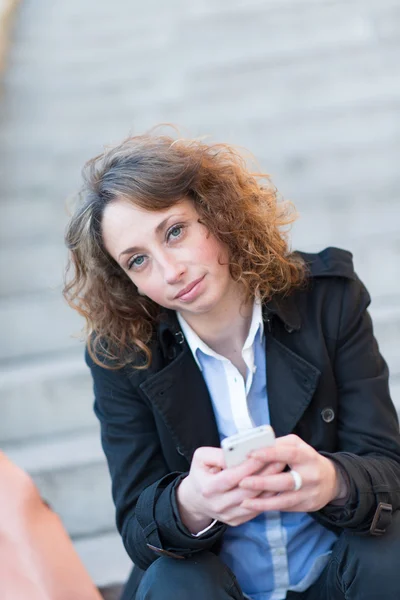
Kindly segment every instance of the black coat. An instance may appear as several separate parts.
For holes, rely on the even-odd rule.
[[[370,300],[369,294],[354,272],[350,253],[332,247],[318,254],[301,254],[309,265],[308,285],[283,299],[276,298],[263,307],[266,336],[267,389],[271,424],[277,436],[295,433],[320,452],[337,462],[346,471],[350,484],[350,499],[344,507],[329,506],[311,515],[321,523],[338,532],[346,528],[357,533],[382,533],[390,522],[390,511],[400,508],[400,440],[397,416],[389,394],[387,366],[379,352],[367,310]],[[188,469],[195,449],[201,446],[219,446],[219,436],[207,387],[185,340],[174,313],[170,313],[158,327],[152,348],[153,358],[150,369],[139,371],[129,366],[117,371],[111,371],[98,366],[86,355],[94,379],[95,411],[101,423],[102,442],[111,474],[117,524],[128,553],[138,567],[145,570],[162,552],[180,558],[205,549],[217,550],[226,525],[220,524],[200,538],[193,538],[180,520],[175,498],[175,488]]]

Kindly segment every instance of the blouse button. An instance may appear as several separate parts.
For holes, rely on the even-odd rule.
[[[329,423],[333,421],[335,417],[335,414],[333,409],[331,408],[326,408],[321,411],[321,413],[322,419],[327,423]]]

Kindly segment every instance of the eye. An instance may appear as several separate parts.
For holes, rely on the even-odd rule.
[[[143,255],[138,255],[133,257],[132,258],[128,264],[128,270],[130,270],[132,268],[139,268],[144,264],[145,260],[145,256]]]
[[[179,238],[182,234],[183,229],[183,225],[179,224],[180,225],[175,225],[170,228],[167,233],[167,240]]]

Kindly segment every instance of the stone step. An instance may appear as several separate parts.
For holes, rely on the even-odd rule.
[[[11,244],[15,246],[28,244],[33,247],[47,239],[56,240],[62,247],[65,228],[69,219],[63,198],[58,201],[54,197],[54,192],[50,187],[46,190],[36,191],[32,189],[26,193],[17,193],[15,189],[10,197],[2,197],[2,218],[0,222],[0,241],[1,247]],[[29,214],[29,219],[20,216]],[[33,204],[36,210],[31,210]]]
[[[97,421],[92,409],[93,397],[91,376],[83,358],[83,352],[79,352],[76,356],[69,356],[62,353],[43,360],[37,359],[0,368],[0,413],[2,417],[0,421],[0,444],[16,442],[21,440],[32,441],[37,437],[64,434],[96,427]]]
[[[356,234],[357,229],[367,228],[366,219],[361,218],[359,223],[350,219],[342,218],[343,214],[338,210],[340,216],[336,219],[328,213],[322,218],[309,219],[305,216],[300,218],[293,228],[291,234],[292,247],[311,252],[317,252],[330,245],[347,249],[353,254],[354,269],[367,288],[371,296],[373,309],[377,309],[388,304],[395,306],[399,304],[400,294],[400,280],[398,276],[400,259],[400,246],[396,232],[400,218],[400,214],[397,209],[391,211],[388,207],[389,220],[392,216],[393,230],[388,229],[381,224],[379,232],[373,233],[370,220],[368,220],[370,232],[366,237]],[[350,234],[353,226],[355,235]]]
[[[389,256],[389,251],[395,255],[400,253],[400,248],[397,241],[400,219],[400,203],[386,201],[384,213],[381,205],[375,201],[360,203],[339,204],[334,210],[328,210],[322,206],[311,206],[304,200],[297,203],[297,207],[300,217],[291,230],[295,248],[318,250],[327,245],[333,245],[352,249],[359,262],[372,263],[370,267],[373,272],[376,261],[383,256]],[[42,222],[42,234],[39,239],[37,230],[33,241],[29,234],[24,237],[22,228],[20,236],[12,239],[2,238],[0,249],[0,298],[21,294],[50,290],[56,295],[61,293],[61,289],[67,257],[67,249],[63,246],[61,237],[53,237],[52,216],[49,223]],[[386,288],[389,283],[400,293],[400,284],[397,277],[389,277],[385,284],[385,293],[389,293]],[[371,244],[371,236],[378,238],[379,244]],[[379,278],[382,269],[376,269],[375,276]],[[381,261],[389,266],[396,261]],[[382,288],[382,282],[378,279],[377,284]],[[30,227],[26,222],[25,226],[30,232]]]
[[[36,294],[0,299],[0,327],[5,341],[0,347],[0,362],[7,366],[12,365],[12,361],[28,359],[34,357],[45,357],[57,352],[83,352],[83,344],[77,338],[83,325],[82,319],[68,306],[59,293],[44,291]],[[375,254],[379,255],[380,249],[374,246],[367,252],[361,255],[364,264],[362,269],[358,269],[358,260],[356,260],[356,266],[366,283],[374,299],[371,314],[379,314],[379,320],[376,324],[376,333],[389,362],[397,373],[400,369],[400,358],[397,350],[400,322],[400,307],[397,299],[399,295],[395,261],[385,261],[383,255],[381,266]],[[386,290],[386,285],[389,286],[389,296],[380,297],[382,290]],[[397,243],[393,237],[387,240],[387,248]],[[393,306],[385,307],[387,301],[391,302]],[[385,318],[390,320],[385,327]]]
[[[306,61],[287,60],[278,64],[263,57],[258,59],[244,55],[241,62],[196,69],[190,73],[181,93],[187,101],[171,103],[170,108],[174,122],[195,124],[198,134],[218,131],[219,140],[244,146],[254,153],[264,155],[269,148],[280,160],[289,154],[297,154],[333,151],[366,145],[374,141],[378,144],[394,141],[399,126],[396,109],[399,91],[395,67],[398,54],[398,45],[389,44],[380,50],[372,46],[365,52],[318,54]],[[261,79],[268,82],[268,93],[254,94],[254,88]],[[251,106],[251,112],[239,123],[236,116],[242,106]],[[377,77],[382,78],[383,86],[377,90],[375,83]],[[204,109],[212,102],[212,111]],[[371,127],[364,127],[367,119]]]
[[[2,218],[0,222],[0,260],[2,265],[0,273],[3,278],[10,275],[23,283],[18,289],[41,287],[44,281],[46,285],[58,284],[62,278],[62,271],[68,254],[63,244],[63,237],[68,218],[65,214],[62,204],[43,198],[43,194],[37,195],[32,193],[26,195],[34,197],[26,200],[17,196],[2,202]],[[294,232],[298,229],[315,229],[316,221],[323,231],[328,230],[329,234],[341,236],[332,240],[335,246],[345,245],[355,236],[359,238],[384,232],[397,233],[399,229],[399,206],[396,189],[390,194],[382,190],[382,184],[378,183],[381,190],[375,189],[373,180],[370,187],[357,196],[357,190],[353,188],[340,197],[330,198],[327,185],[314,186],[314,182],[304,182],[303,192],[300,187],[295,188],[295,176],[291,185],[290,179],[274,181],[295,204],[300,214],[300,219],[294,226]],[[34,264],[35,278],[26,276],[25,264],[27,260],[32,264],[34,255],[47,249],[50,256],[46,256],[43,265],[39,263]],[[14,285],[11,280],[11,287],[1,285],[0,294],[13,293]],[[19,216],[28,212],[33,201],[36,210],[29,214],[29,222]],[[327,244],[326,238],[319,235],[320,247]],[[23,250],[29,244],[29,253]],[[352,234],[343,237],[350,229]],[[16,272],[11,269],[11,260]],[[50,267],[51,271],[50,276],[46,271]],[[40,281],[38,287],[34,279]],[[381,199],[377,203],[378,193]],[[18,258],[14,257],[14,253],[18,253]],[[264,166],[268,170],[268,162]]]
[[[105,532],[115,531],[115,512],[111,497],[111,488],[110,479],[101,445],[98,427],[90,432],[79,433],[43,439],[36,442],[13,445],[4,444],[2,448],[9,458],[30,474],[38,487],[42,496],[60,516],[69,534],[73,537],[91,536]]]
[[[85,565],[92,579],[98,587],[109,586],[126,582],[128,576],[132,567],[132,563],[124,548],[120,537],[117,532],[110,532],[101,535],[75,540],[74,545],[81,559]]]
[[[394,196],[392,200],[385,198],[384,206],[373,198],[369,201],[353,200],[351,202],[339,201],[329,209],[320,204],[314,205],[305,198],[294,203],[298,216],[292,227],[292,235],[294,242],[294,247],[307,250],[317,251],[324,247],[331,245],[348,249],[354,253],[355,267],[362,261],[365,253],[370,260],[375,239],[387,246],[379,251],[383,254],[387,250],[388,238],[393,237],[393,243],[391,249],[395,254],[400,251],[395,242],[399,235],[400,223],[400,204]],[[391,258],[385,262],[392,262]]]
[[[370,311],[373,321],[375,338],[377,338],[381,352],[383,356],[388,364],[391,375],[397,377],[400,373],[400,353],[399,349],[400,329],[400,304],[398,303],[395,305],[382,306],[380,307],[372,306]]]
[[[0,297],[43,291],[52,291],[57,295],[61,294],[61,290],[67,259],[67,249],[60,243],[48,242],[43,239],[34,243],[28,238],[25,243],[16,240],[13,244],[9,244],[0,248]],[[29,272],[29,277],[25,276]]]
[[[80,434],[97,427],[97,421],[92,410],[93,394],[91,377],[83,356],[83,344],[72,352],[53,352],[49,355],[3,364],[0,368],[0,413],[3,417],[0,421],[0,444],[15,444],[22,441],[34,443],[41,436],[47,437],[72,434],[74,431]],[[371,309],[375,331],[383,355],[388,362],[392,378],[400,377],[400,353],[398,347],[400,336],[400,306],[382,302],[373,301]],[[400,394],[394,399],[400,408]]]
[[[81,344],[78,339],[83,325],[83,321],[76,312],[72,310],[63,299],[60,288],[56,290],[44,290],[37,293],[8,297],[0,299],[0,329],[2,333],[4,342],[0,347],[0,362],[10,363],[14,360],[40,356],[62,351],[78,351]]]

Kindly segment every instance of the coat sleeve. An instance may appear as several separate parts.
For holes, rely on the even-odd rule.
[[[334,461],[347,475],[350,485],[350,494],[347,504],[342,508],[328,505],[314,516],[322,523],[346,528],[357,533],[369,533],[374,516],[378,517],[381,510],[380,503],[391,506],[393,511],[400,509],[400,440],[398,419],[390,396],[388,384],[388,368],[380,353],[373,331],[371,319],[367,309],[370,303],[370,297],[364,285],[356,278],[343,280],[342,305],[334,366],[339,398],[338,430],[339,452],[331,454],[323,453]],[[390,511],[384,506],[385,511],[380,522],[387,526],[390,522]]]
[[[116,522],[127,552],[134,563],[142,569],[146,569],[155,559],[165,552],[177,558],[186,558],[199,551],[211,548],[221,538],[224,528],[220,523],[199,538],[192,537],[180,520],[176,505],[175,490],[180,481],[186,474],[177,472],[170,472],[164,459],[152,411],[140,394],[135,383],[136,379],[133,369],[129,375],[126,369],[112,370],[101,367],[94,363],[86,350],[86,361],[91,370],[95,394],[94,411],[100,422],[102,444],[106,457],[112,481],[112,493],[116,511]]]

